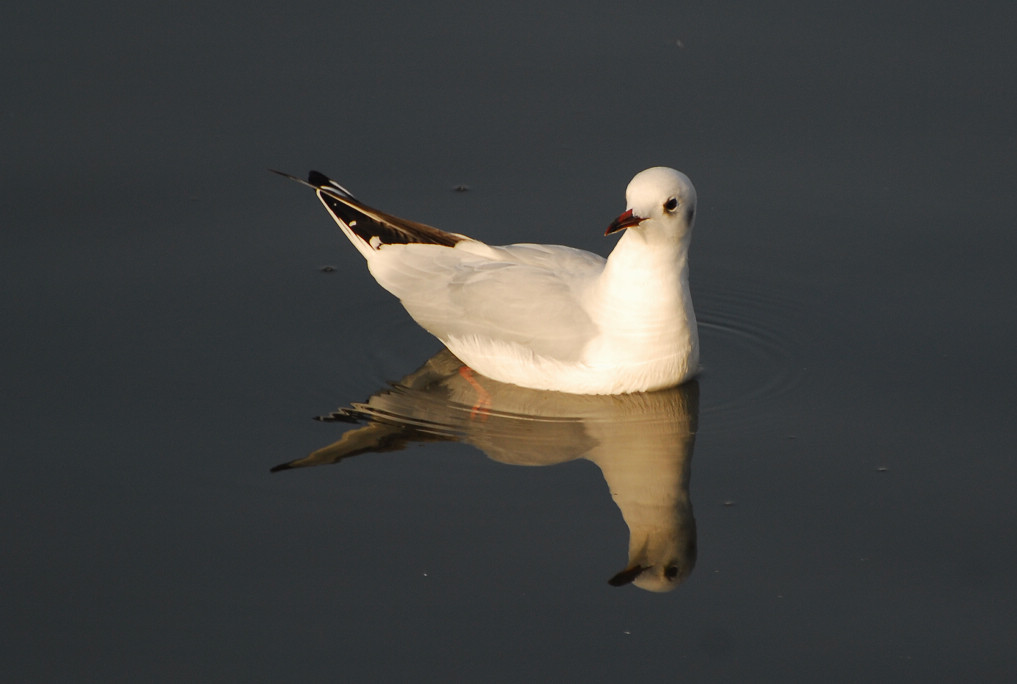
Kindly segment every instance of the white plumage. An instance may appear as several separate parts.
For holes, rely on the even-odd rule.
[[[616,394],[659,389],[678,385],[697,373],[699,356],[697,327],[689,291],[687,258],[695,212],[696,192],[688,177],[672,169],[657,166],[637,174],[626,189],[627,210],[610,224],[606,233],[627,229],[608,258],[565,246],[526,244],[493,247],[468,237],[390,216],[364,205],[336,182],[313,170],[304,184],[313,187],[323,204],[364,258],[379,284],[400,299],[411,316],[473,370],[498,380],[530,388],[584,394]]]

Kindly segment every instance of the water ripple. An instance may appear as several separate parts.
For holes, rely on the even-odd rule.
[[[696,304],[700,330],[703,370],[700,377],[704,387],[703,420],[711,429],[733,427],[754,422],[759,404],[792,391],[805,377],[802,354],[810,326],[802,302],[778,291],[729,283],[722,289],[715,289],[698,296]]]

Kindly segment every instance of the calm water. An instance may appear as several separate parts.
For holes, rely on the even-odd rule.
[[[461,5],[227,4],[200,10],[95,4],[72,9],[43,2],[5,10],[0,32],[5,79],[2,186],[3,422],[3,669],[12,681],[269,681],[364,680],[1005,681],[1017,672],[1014,528],[1017,283],[1012,211],[1017,152],[1013,3],[856,3],[838,10],[799,3],[678,7],[671,3]],[[379,208],[493,242],[559,242],[607,254],[614,242],[602,230],[624,207],[624,187],[637,170],[660,163],[688,172],[701,197],[691,267],[705,369],[695,383],[675,391],[619,398],[570,397],[493,385],[491,406],[478,406],[454,363],[380,288],[311,195],[265,171],[322,169]]]

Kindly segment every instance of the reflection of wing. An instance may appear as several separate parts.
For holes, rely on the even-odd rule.
[[[598,333],[576,292],[602,270],[604,262],[600,257],[566,247],[522,245],[494,248],[471,242],[463,242],[453,248],[416,244],[385,246],[374,255],[369,265],[372,273],[381,285],[398,297],[416,321],[441,340],[469,338],[521,345],[535,354],[562,361],[576,360],[587,342]],[[552,262],[557,262],[557,269],[551,270]]]
[[[313,452],[304,458],[275,466],[270,470],[274,472],[303,467],[336,464],[347,458],[361,454],[399,451],[410,445],[435,439],[418,430],[396,423],[369,422],[365,425],[348,431],[335,443]]]

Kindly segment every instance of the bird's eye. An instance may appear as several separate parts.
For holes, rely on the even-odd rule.
[[[674,211],[677,207],[678,202],[676,198],[671,198],[664,204],[664,208],[668,211]]]

